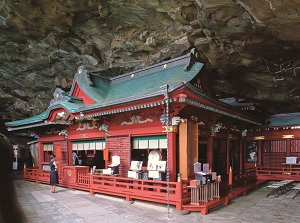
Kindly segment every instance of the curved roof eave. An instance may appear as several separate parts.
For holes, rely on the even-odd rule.
[[[35,123],[40,122],[44,120],[49,116],[50,112],[51,111],[47,109],[47,110],[35,116],[30,117],[25,119],[19,120],[8,122],[5,123],[5,124],[8,128],[10,127],[19,126],[23,126],[27,124],[28,123]]]
[[[8,122],[5,123],[5,124],[8,128],[10,127],[19,126],[23,126],[24,129],[26,125],[27,126],[32,125],[39,123],[47,123],[44,125],[52,124],[48,122],[47,121],[50,116],[51,112],[57,109],[63,109],[69,113],[72,114],[79,112],[78,109],[69,109],[70,106],[63,105],[71,102],[60,101],[56,101],[55,103],[50,105],[47,109],[47,110],[35,116],[30,117],[25,119]]]

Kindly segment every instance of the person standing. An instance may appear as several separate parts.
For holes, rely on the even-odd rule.
[[[76,164],[77,159],[78,161],[78,156],[76,152],[74,151],[73,150],[72,156],[73,162],[73,166],[77,165]]]
[[[58,184],[58,167],[57,162],[55,158],[55,155],[51,155],[51,159],[49,163],[50,169],[50,178],[51,192],[54,193],[58,193],[55,190],[56,184]]]

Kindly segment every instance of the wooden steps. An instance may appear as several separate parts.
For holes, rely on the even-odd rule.
[[[221,198],[212,200],[213,201],[205,202],[200,202],[199,205],[189,204],[183,205],[183,209],[185,210],[192,211],[200,211],[202,215],[206,215],[208,213],[209,209],[211,209],[221,205],[225,205],[226,202],[226,198],[224,197]]]
[[[254,182],[249,184],[237,187],[229,190],[223,193],[220,198],[216,198],[213,200],[206,202],[199,202],[199,204],[186,204],[182,206],[184,210],[193,211],[200,211],[202,215],[206,215],[209,211],[209,210],[218,206],[222,205],[227,206],[230,201],[240,196],[244,196],[250,191],[254,189],[258,189],[259,186],[266,182],[266,180],[258,180]]]

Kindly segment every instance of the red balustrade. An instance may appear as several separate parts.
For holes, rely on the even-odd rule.
[[[77,172],[77,175],[73,177],[72,181],[66,180],[67,176],[63,175],[59,175],[60,186],[88,191],[92,194],[97,193],[107,194],[124,197],[129,201],[133,199],[145,200],[154,202],[170,204],[176,206],[176,209],[181,210],[183,204],[190,202],[190,194],[187,182],[172,182],[149,180],[134,179],[130,178],[114,176],[99,175],[81,172]],[[49,183],[49,171],[30,168],[26,168],[24,171],[24,179],[37,182],[38,183]]]

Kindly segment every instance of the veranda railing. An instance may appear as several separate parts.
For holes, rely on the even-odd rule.
[[[64,183],[63,176],[59,175],[60,186],[88,191],[92,194],[97,193],[107,194],[124,197],[129,201],[133,199],[138,199],[161,203],[168,203],[176,206],[176,209],[181,210],[183,204],[186,204],[190,202],[190,190],[187,181],[175,182],[171,182],[151,180],[145,180],[114,176],[97,175],[86,173],[79,173],[74,182],[70,183]],[[38,183],[49,183],[49,171],[41,170],[34,168],[24,168],[24,179],[34,181]]]

